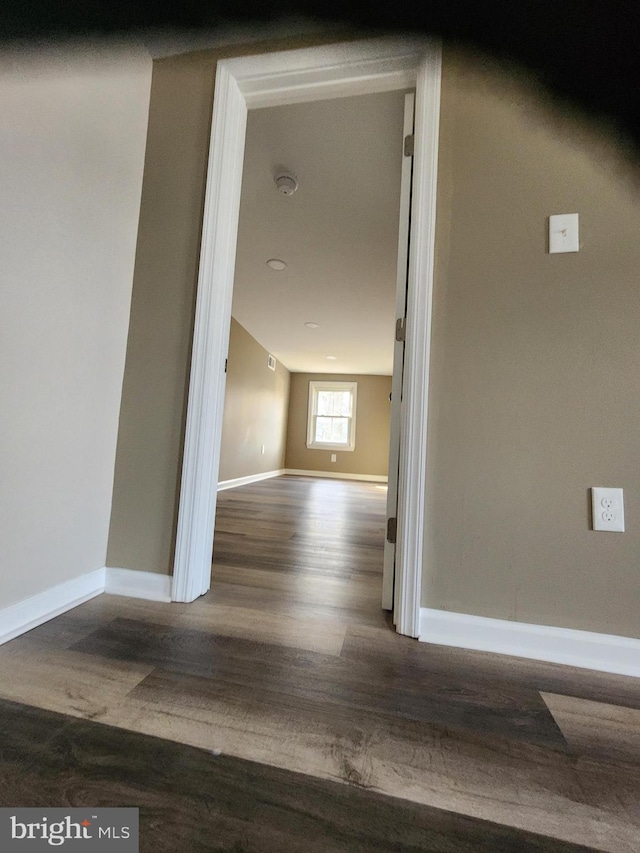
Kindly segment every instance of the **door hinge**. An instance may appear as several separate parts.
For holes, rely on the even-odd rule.
[[[415,138],[413,133],[404,137],[404,156],[410,157],[414,156],[414,142]]]
[[[225,361],[224,370],[225,374],[227,373],[228,363],[228,357]]]
[[[396,321],[395,340],[398,342],[405,342],[406,338],[406,327],[405,318],[398,318]]]
[[[387,528],[386,537],[387,541],[391,544],[395,544],[397,536],[397,518],[394,517],[387,520]]]

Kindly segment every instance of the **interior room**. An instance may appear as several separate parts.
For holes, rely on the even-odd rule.
[[[0,157],[3,187],[2,436],[8,452],[1,482],[3,567],[0,583],[0,805],[13,807],[132,806],[140,809],[141,849],[287,851],[588,851],[638,853],[640,784],[640,614],[637,577],[639,482],[637,474],[640,212],[634,168],[613,130],[546,98],[534,80],[480,53],[432,43],[363,38],[295,27],[286,36],[152,51],[134,45],[16,56],[2,67]],[[406,366],[402,388],[396,564],[392,610],[381,607],[382,568],[390,533],[386,491],[392,428],[359,411],[362,404],[389,411],[396,321],[401,171],[409,161],[412,198],[407,270]],[[176,568],[203,563],[209,568],[206,590],[179,586]],[[330,189],[321,157],[334,168],[341,196],[311,212],[306,200]],[[405,141],[404,94],[415,90],[415,132]],[[237,285],[223,312],[213,298],[235,271]],[[238,252],[213,251],[212,233],[233,242],[238,231]],[[333,398],[334,381],[357,386],[357,398]],[[396,165],[376,166],[376,155],[400,146]],[[320,160],[296,160],[295,138]],[[354,314],[372,324],[362,336],[353,332]],[[284,176],[298,185],[288,196],[275,183]],[[351,132],[347,143],[328,144],[341,128]],[[203,343],[206,323],[222,331]],[[268,122],[279,111],[295,123]],[[218,158],[235,150],[233,169]]]
[[[220,458],[219,483],[292,470],[385,479],[388,467],[391,378],[393,370],[404,108],[404,91],[382,93],[251,110],[247,120]],[[357,439],[352,448],[308,448],[307,423],[310,381],[357,382]],[[363,157],[362,138],[371,140]]]

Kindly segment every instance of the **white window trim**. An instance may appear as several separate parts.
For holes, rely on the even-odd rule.
[[[309,384],[307,430],[307,440],[306,445],[308,449],[347,451],[355,451],[357,403],[357,382],[311,380]],[[318,391],[351,391],[353,404],[348,445],[315,441],[314,434],[315,399]]]

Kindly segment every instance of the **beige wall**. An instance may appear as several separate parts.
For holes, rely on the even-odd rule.
[[[107,560],[109,566],[169,573],[172,567],[188,380],[208,142],[210,128],[215,64],[211,58],[198,55],[154,62],[147,143],[131,311],[115,471],[114,493]]]
[[[636,186],[605,139],[544,106],[526,86],[510,82],[497,71],[447,56],[444,66],[435,290],[427,528],[432,544],[425,563],[423,602],[425,606],[486,616],[640,637],[638,426],[640,422],[640,205]],[[624,487],[628,532],[621,534],[591,532],[587,489],[594,485]],[[545,251],[548,214],[579,212],[582,250],[577,254],[550,255]]]
[[[284,465],[290,378],[289,371],[277,361],[275,372],[267,366],[268,352],[232,317],[231,325],[223,420],[219,481],[223,481],[283,469]],[[262,455],[261,446],[266,449]]]
[[[104,566],[112,493],[115,452],[143,168],[152,60],[129,53],[92,50],[90,55],[70,51],[36,55],[3,54],[0,69],[0,184],[3,190],[0,211],[0,287],[3,295],[0,316],[0,363],[2,398],[0,432],[3,460],[0,478],[0,538],[2,542],[2,577],[0,583],[0,608]]]
[[[391,377],[390,376],[293,373],[291,377],[291,386],[286,449],[286,468],[316,471],[329,471],[337,473],[387,475],[388,469]],[[311,449],[306,448],[309,381],[357,381],[356,447],[354,451],[335,451]],[[337,462],[333,463],[329,460],[332,453],[336,453]]]
[[[201,229],[216,66],[218,58],[310,45],[324,41],[320,35],[297,39],[208,50],[154,61],[140,218],[115,473],[114,492],[107,560],[109,566],[166,573],[172,570],[178,507]],[[338,39],[337,34],[324,40]]]

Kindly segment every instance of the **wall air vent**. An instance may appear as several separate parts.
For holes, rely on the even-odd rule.
[[[268,356],[268,368],[274,371],[276,370],[276,360],[274,356],[270,354]]]

